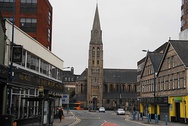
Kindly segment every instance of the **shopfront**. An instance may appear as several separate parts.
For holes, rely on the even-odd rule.
[[[0,107],[0,115],[2,115],[6,113],[6,108],[5,110],[6,107],[6,103],[5,105],[6,101],[6,92],[8,77],[8,73],[9,71],[7,70],[10,70],[6,67],[2,65],[0,65],[0,104],[1,102]]]
[[[188,100],[188,96],[171,96],[170,98],[169,96],[170,110],[170,121],[175,122],[187,123],[188,125],[188,111],[187,113],[188,108],[187,104]]]
[[[56,115],[57,113],[54,108],[58,108],[61,103],[61,95],[62,97],[64,87],[62,83],[48,78],[40,75],[36,74],[30,72],[19,68],[19,69],[14,68],[13,71],[14,71],[14,75],[11,83],[8,83],[8,98],[7,103],[9,104],[7,107],[7,114],[11,114],[15,115],[15,118],[18,124],[22,124],[34,122],[42,123],[41,121],[42,119],[44,123],[48,123],[52,121],[50,116],[48,115]],[[41,114],[45,111],[47,115],[43,115]],[[41,93],[40,89],[42,87],[43,87],[43,91]]]

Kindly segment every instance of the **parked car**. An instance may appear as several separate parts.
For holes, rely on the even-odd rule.
[[[120,108],[117,110],[117,115],[125,115],[125,113],[124,109]]]
[[[105,112],[105,108],[104,107],[100,107],[99,110],[99,112]]]

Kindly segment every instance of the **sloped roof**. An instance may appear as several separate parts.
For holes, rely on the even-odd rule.
[[[109,83],[107,82],[114,83],[136,83],[137,81],[137,69],[104,69],[103,73],[104,79],[104,83]]]
[[[137,81],[137,69],[105,69],[107,68],[103,69],[103,75],[104,83],[136,83]],[[86,81],[87,79],[87,70],[89,69],[85,69],[82,73],[77,80],[80,81]]]
[[[187,68],[188,66],[188,41],[186,40],[171,40],[169,41],[172,46],[175,50],[184,64]]]
[[[157,71],[160,66],[161,61],[164,54],[162,53],[149,52],[148,55],[150,58],[155,72],[157,72]]]
[[[82,73],[80,76],[79,75],[77,81],[86,81],[87,79],[87,69],[88,71],[87,67]]]

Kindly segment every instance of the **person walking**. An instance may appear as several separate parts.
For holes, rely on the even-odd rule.
[[[63,109],[64,108],[60,107],[59,111],[59,115],[60,123],[61,121],[64,116]]]

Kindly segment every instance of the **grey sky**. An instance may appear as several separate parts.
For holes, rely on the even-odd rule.
[[[181,6],[181,0],[98,0],[99,13],[102,32],[103,47],[104,59],[104,68],[113,68],[128,69],[137,68],[137,61],[144,57],[146,54],[142,51],[143,49],[154,50],[165,42],[171,37],[171,39],[179,39],[180,26]],[[59,57],[64,60],[64,66],[74,67],[75,71],[75,74],[81,74],[88,65],[88,52],[91,33],[96,5],[96,0],[49,0],[53,7],[53,39],[52,52],[56,54]]]

